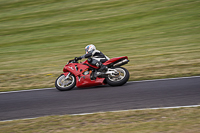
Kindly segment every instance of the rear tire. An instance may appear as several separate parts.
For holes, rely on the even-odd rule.
[[[55,83],[55,87],[60,91],[66,91],[70,90],[74,88],[76,84],[76,80],[75,76],[71,74],[68,79],[65,79],[65,75],[61,74],[63,75],[61,75],[56,79]]]
[[[122,67],[115,67],[111,69],[116,69],[117,70],[119,74],[114,76],[108,75],[108,77],[106,77],[106,82],[111,86],[120,86],[125,84],[129,79],[129,75],[130,77],[129,73],[130,72],[126,69]]]

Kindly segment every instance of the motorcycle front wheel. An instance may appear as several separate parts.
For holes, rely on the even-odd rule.
[[[55,87],[60,91],[66,91],[70,90],[74,88],[76,84],[76,79],[74,75],[70,74],[68,78],[66,80],[65,75],[61,74],[63,75],[61,75],[56,79],[55,83]]]
[[[126,69],[122,67],[113,67],[115,68],[111,68],[117,70],[118,74],[114,75],[108,75],[108,77],[106,77],[106,82],[111,86],[120,86],[126,83],[129,79],[129,71]]]

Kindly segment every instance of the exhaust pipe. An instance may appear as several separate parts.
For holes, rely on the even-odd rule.
[[[113,65],[114,66],[121,66],[128,63],[130,61],[127,59],[125,59]]]

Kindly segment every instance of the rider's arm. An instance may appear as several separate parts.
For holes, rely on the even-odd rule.
[[[78,59],[88,58],[92,56],[92,53],[87,53],[89,54],[86,54],[82,56],[78,57]]]

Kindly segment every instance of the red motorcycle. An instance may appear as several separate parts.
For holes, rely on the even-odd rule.
[[[78,88],[95,86],[108,84],[111,86],[119,86],[124,84],[128,81],[129,77],[129,71],[121,66],[128,63],[129,61],[127,56],[123,56],[123,57],[112,58],[104,63],[102,63],[108,67],[108,68],[106,72],[98,72],[98,67],[90,65],[87,60],[81,63],[78,63],[78,61],[74,59],[75,60],[70,60],[65,66],[63,69],[63,71],[64,73],[59,76],[56,80],[55,82],[55,86],[58,90],[63,91],[70,90],[77,86]]]

